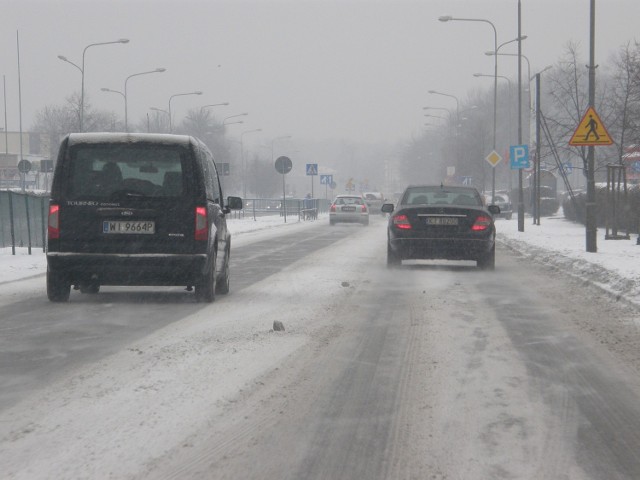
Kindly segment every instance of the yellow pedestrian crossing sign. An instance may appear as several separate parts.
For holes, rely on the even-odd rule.
[[[589,107],[583,117],[570,140],[568,145],[575,146],[603,146],[612,145],[613,141],[606,128],[593,107]]]

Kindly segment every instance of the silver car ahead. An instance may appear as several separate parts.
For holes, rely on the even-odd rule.
[[[330,206],[329,211],[330,225],[334,226],[337,222],[360,223],[364,225],[369,225],[369,210],[362,196],[358,195],[338,195]]]

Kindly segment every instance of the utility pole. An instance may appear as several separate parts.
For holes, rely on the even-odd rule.
[[[518,145],[522,145],[522,103],[521,60],[522,56],[521,43],[521,1],[518,0]],[[520,167],[518,170],[518,231],[523,233],[525,229],[524,212],[523,178],[523,171]]]
[[[595,150],[594,146],[588,146],[587,171],[587,191],[586,214],[586,251],[594,253],[597,252],[597,232],[596,209],[595,174]],[[590,0],[590,58],[588,79],[589,83],[589,107],[594,108],[595,100],[595,71],[596,67],[595,62],[595,0]]]

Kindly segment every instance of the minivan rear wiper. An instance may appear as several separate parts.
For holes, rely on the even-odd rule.
[[[129,189],[127,190],[117,190],[111,193],[110,197],[112,198],[127,197],[145,197],[149,196],[139,191]]]

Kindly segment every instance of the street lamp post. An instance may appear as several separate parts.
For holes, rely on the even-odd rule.
[[[126,110],[126,98],[124,93],[119,91],[107,88],[101,88],[101,91],[105,92],[114,93],[119,95],[122,96],[125,104],[125,112]]]
[[[460,119],[459,100],[457,96],[433,90],[429,90],[428,93],[433,94],[444,96],[452,98],[456,101],[456,119],[454,133],[455,137],[458,137],[459,131]],[[458,142],[458,138],[455,138],[456,147],[455,152],[455,167],[460,170],[460,147]]]
[[[238,114],[225,117],[223,120],[222,124],[223,126],[228,124],[237,123],[243,123],[241,122],[227,122],[228,119],[244,116],[246,116],[248,115],[248,111],[244,113]]]
[[[435,94],[449,97],[455,99],[456,103],[456,121],[459,121],[459,99],[454,95],[448,94],[433,90],[429,90],[428,93],[433,94]],[[433,107],[424,107],[424,109],[431,108],[435,108]]]
[[[496,146],[497,112],[497,83],[498,73],[497,54],[494,58],[494,103],[493,126],[493,149],[495,152]],[[485,19],[469,18],[455,18],[451,16],[442,16],[438,19],[443,22],[454,21],[459,21],[480,22],[489,24],[492,28],[494,33],[494,52],[498,53],[498,48],[497,31],[494,24],[490,21]],[[495,200],[495,166],[492,171],[492,204]],[[517,40],[521,39],[520,35]]]
[[[155,107],[150,107],[149,109],[153,111],[154,111],[166,114],[170,119],[170,113],[166,110]]]
[[[509,135],[512,133],[511,128],[512,123],[511,120],[511,109],[510,107],[512,103],[512,84],[510,79],[505,76],[499,75],[496,77],[506,80],[508,84],[509,93],[508,102],[508,107],[507,109],[508,113]],[[474,73],[473,76],[477,78],[484,77],[494,78],[494,75],[485,74],[479,73]],[[494,179],[493,184],[492,199],[492,203],[496,202],[495,201],[495,178]],[[511,174],[509,174],[509,194],[511,197],[512,185]],[[493,170],[493,177],[495,177],[495,166],[494,165]]]
[[[141,72],[130,75],[125,79],[124,86],[124,92],[125,114],[125,131],[128,132],[128,121],[127,90],[127,82],[133,77],[138,76],[155,73],[161,73],[167,70],[164,68],[157,68],[150,71]]]
[[[283,203],[282,201],[284,221],[286,224],[286,190],[285,175],[286,174],[282,173],[283,189]],[[291,135],[282,136],[273,138],[271,144],[271,154],[272,166],[274,163],[274,144],[276,140],[283,139],[287,139],[292,137]]]
[[[260,128],[254,129],[245,131],[240,133],[241,155],[242,168],[243,180],[243,198],[247,199],[246,198],[246,169],[244,153],[243,142],[244,135],[251,133],[257,132],[261,132],[263,130]]]
[[[124,111],[125,127],[125,131],[128,132],[128,110],[127,106],[128,102],[127,89],[127,83],[130,78],[136,76],[153,73],[161,73],[167,70],[164,68],[157,68],[157,69],[150,71],[138,73],[131,75],[125,79],[124,88],[124,92],[119,91],[107,88],[101,88],[101,91],[107,92],[116,93],[122,96],[124,100]]]
[[[86,52],[90,47],[103,45],[116,44],[120,43],[125,44],[130,41],[127,39],[119,39],[115,41],[113,41],[96,43],[90,44],[85,47],[83,51],[82,58],[82,66],[80,67],[74,63],[70,61],[65,57],[61,55],[57,55],[59,59],[68,63],[69,63],[78,69],[81,73],[81,92],[80,115],[80,122],[79,129],[81,133],[83,131],[84,117],[84,95],[85,73],[85,56]]]
[[[442,107],[435,107],[425,106],[424,105],[423,110],[437,110],[446,111],[446,112],[448,116],[449,122],[451,125],[451,120],[452,120],[451,116],[451,112],[449,109]]]
[[[535,102],[536,124],[535,154],[534,175],[534,186],[533,186],[535,198],[534,203],[533,221],[534,225],[540,225],[540,207],[541,185],[540,177],[541,171],[541,153],[540,155],[541,141],[540,131],[541,129],[541,110],[540,106],[541,102],[541,74],[553,67],[549,65],[529,79],[530,82],[535,79],[536,85],[536,98]]]
[[[169,130],[171,134],[172,132],[172,123],[171,104],[171,100],[175,97],[179,96],[194,95],[201,95],[204,93],[201,91],[193,91],[195,92],[190,92],[175,94],[171,96],[170,96],[168,104],[169,124]]]
[[[202,106],[200,110],[202,114],[205,108],[220,106],[228,106],[229,104],[229,102],[223,102],[225,103],[210,104]]]

